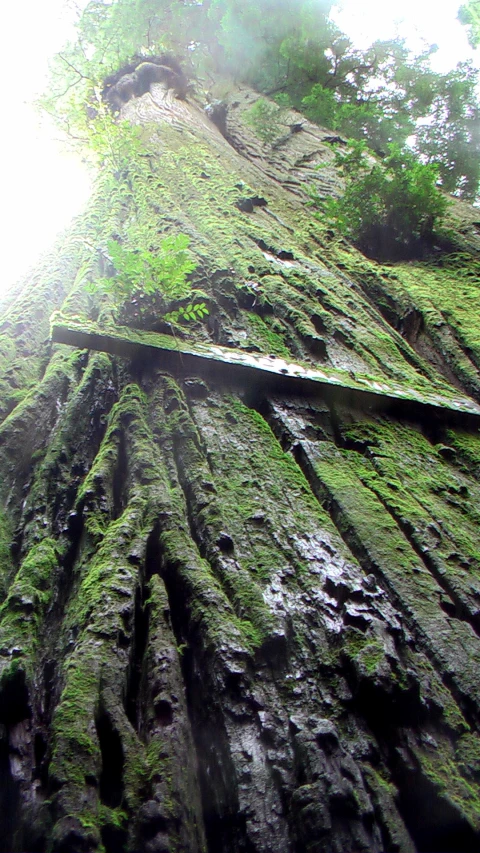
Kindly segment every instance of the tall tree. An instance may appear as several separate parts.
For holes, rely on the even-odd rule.
[[[324,198],[341,192],[330,132],[223,76],[209,102],[183,86],[188,67],[173,56],[174,38],[152,38],[147,72],[139,41],[121,56],[118,74],[109,59],[104,88],[72,61],[76,47],[58,60],[84,81],[85,110],[77,97],[76,127],[90,133],[100,172],[89,208],[33,275],[21,283],[2,305],[0,467],[2,589],[0,641],[0,850],[9,851],[195,852],[477,850],[479,838],[479,490],[480,342],[478,336],[478,213],[459,203],[451,215],[456,252],[439,245],[429,260],[386,266],[369,261],[311,214],[309,185]],[[102,44],[102,59],[118,50],[100,26],[103,15],[121,23],[129,4],[93,4],[86,11]],[[170,12],[188,14],[181,26],[196,27],[197,3],[169,4]],[[153,34],[158,4],[137,4]],[[223,9],[210,3],[207,24]]]
[[[86,99],[97,100],[96,87],[110,71],[116,71],[136,53],[145,57],[171,49],[196,69],[196,76],[208,91],[222,74],[253,86],[256,90],[276,97],[278,103],[299,109],[315,122],[365,142],[374,151],[385,156],[389,144],[403,145],[409,140],[420,159],[437,165],[444,190],[474,200],[478,191],[480,150],[479,134],[478,71],[464,62],[447,74],[433,73],[429,60],[435,45],[415,57],[401,40],[377,41],[366,50],[356,49],[348,37],[329,18],[333,0],[264,0],[257,2],[234,0],[210,0],[204,3],[139,0],[118,0],[114,3],[90,2],[80,17],[77,41],[60,53],[54,61],[50,109],[73,136],[84,136],[84,107]]]
[[[475,90],[478,79],[478,73],[470,63],[460,63],[455,71],[446,76],[432,88],[432,100],[428,117],[417,131],[416,149],[426,161],[438,165],[443,188],[448,192],[459,192],[463,197],[474,200],[478,192],[480,169],[478,154],[480,143],[480,110]]]

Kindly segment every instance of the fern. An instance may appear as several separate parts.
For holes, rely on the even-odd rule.
[[[108,241],[105,258],[111,265],[114,271],[113,275],[87,282],[85,286],[88,292],[110,294],[117,303],[133,298],[139,294],[150,296],[159,294],[167,301],[181,300],[192,296],[191,284],[186,278],[196,268],[196,264],[188,250],[190,240],[187,235],[181,233],[165,237],[161,242],[156,252],[144,249],[129,250],[115,240]],[[185,306],[181,306],[165,314],[165,321],[176,324],[182,321],[200,321],[209,313],[205,302],[196,302],[192,300]]]

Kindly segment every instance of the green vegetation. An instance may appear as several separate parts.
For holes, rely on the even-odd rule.
[[[189,238],[184,233],[162,239],[157,254],[144,249],[128,250],[116,241],[109,241],[107,245],[108,257],[115,269],[115,276],[99,279],[89,283],[87,288],[91,293],[100,290],[111,293],[117,298],[128,297],[140,291],[148,295],[160,291],[168,298],[177,299],[187,296],[190,289],[186,279],[187,274],[195,269],[196,264],[188,253]]]
[[[122,312],[127,322],[142,325],[148,312],[174,326],[180,323],[204,319],[209,312],[202,292],[194,290],[189,277],[198,265],[189,249],[190,238],[185,234],[173,229],[159,229],[157,221],[159,194],[165,192],[165,187],[157,175],[152,176],[151,163],[156,148],[150,134],[126,122],[116,122],[104,107],[89,123],[89,145],[100,174],[90,211],[81,234],[72,240],[82,251],[83,256],[77,266],[75,284],[79,291],[108,295],[116,312]],[[125,222],[125,212],[128,208],[132,213]],[[79,293],[71,295],[78,300]]]
[[[283,130],[284,131],[286,126],[282,122],[282,111],[281,107],[261,97],[246,113],[245,118],[246,122],[253,128],[259,138],[265,143],[273,143]]]
[[[0,514],[0,601],[3,601],[7,590],[7,584],[10,579],[12,572],[11,544],[12,538],[12,533],[10,520],[5,512],[1,509]]]
[[[116,227],[103,236],[118,275],[105,278],[103,269],[90,275],[90,288],[131,299],[129,320],[140,320],[149,311],[173,324],[187,320],[199,320],[207,314],[207,304],[187,296],[188,302],[165,315],[170,307],[151,298],[162,290],[167,259],[177,284],[187,279],[174,242],[184,236],[159,234],[152,227],[158,192],[167,189],[152,182],[150,171],[151,140],[149,133],[113,118],[101,94],[105,79],[133,62],[169,51],[182,62],[186,76],[195,77],[199,83],[228,74],[274,99],[275,103],[261,96],[243,115],[263,143],[272,144],[290,126],[284,118],[286,108],[294,107],[314,121],[362,142],[366,147],[385,158],[382,165],[367,167],[368,159],[355,149],[344,158],[343,167],[348,176],[346,197],[332,204],[329,211],[342,232],[373,258],[395,260],[424,255],[447,206],[437,187],[467,199],[475,199],[480,178],[479,108],[476,94],[477,72],[465,62],[446,75],[433,72],[430,63],[433,47],[414,57],[400,39],[377,42],[365,51],[358,50],[329,18],[334,2],[253,1],[214,0],[208,4],[174,4],[161,0],[153,10],[150,0],[118,0],[111,4],[89,3],[79,15],[76,38],[52,62],[50,90],[43,103],[70,134],[88,147],[110,176],[110,193],[119,211],[133,203],[134,215],[121,225],[121,245]],[[170,253],[164,250],[164,241],[172,241]]]
[[[480,138],[478,131],[479,106],[475,92],[479,74],[466,62],[447,74],[433,72],[430,61],[434,46],[414,56],[401,39],[378,41],[365,50],[358,50],[330,18],[333,0],[242,0],[212,0],[208,4],[191,3],[173,4],[167,0],[159,0],[152,6],[151,0],[119,0],[108,4],[91,2],[78,14],[77,39],[66,46],[52,61],[50,90],[43,103],[70,134],[86,142],[98,135],[105,110],[101,95],[104,78],[129,64],[132,58],[143,59],[170,51],[184,61],[185,70],[201,81],[227,75],[252,86],[260,93],[274,97],[279,105],[296,107],[317,123],[364,141],[374,152],[383,153],[391,142],[401,146],[413,136],[414,151],[429,163],[436,164],[444,188],[470,200],[476,196],[480,174],[479,160]],[[253,118],[261,127],[260,138],[270,142],[275,126],[268,127],[267,117],[278,121],[278,115],[265,116],[265,107],[259,106]],[[478,4],[470,1],[463,18],[474,28]]]
[[[346,179],[346,190],[340,199],[329,199],[322,204],[324,210],[341,232],[355,243],[366,255],[380,260],[406,258],[422,254],[432,243],[436,225],[441,222],[449,202],[436,186],[437,170],[435,166],[420,163],[412,153],[395,145],[389,145],[389,153],[381,165],[367,155],[364,142],[353,142],[350,150],[344,154],[337,151],[336,160]],[[314,190],[311,195],[315,204],[321,203]]]
[[[186,276],[196,268],[196,263],[188,252],[189,238],[181,233],[174,236],[167,236],[162,240],[156,253],[143,249],[128,250],[119,243],[110,239],[107,244],[108,260],[113,266],[115,274],[109,277],[104,277],[87,282],[87,290],[92,293],[101,292],[112,294],[116,302],[144,295],[149,296],[159,293],[168,301],[191,298],[192,292],[190,283]],[[180,320],[199,320],[209,314],[205,302],[190,302],[186,306],[182,306],[164,316],[165,321],[176,322]]]
[[[385,650],[381,642],[375,637],[366,636],[360,631],[354,628],[348,628],[345,634],[345,642],[344,651],[346,655],[356,666],[358,670],[372,676],[376,674],[382,666],[388,670],[388,666],[385,660]]]
[[[31,677],[33,668],[34,658],[39,642],[39,630],[51,600],[55,569],[58,565],[59,551],[58,543],[49,538],[45,538],[31,548],[18,571],[5,600],[0,609],[0,643],[2,648],[10,651],[10,664],[2,668],[0,683],[12,676],[20,667]]]
[[[459,63],[458,67],[437,81],[430,95],[431,101],[427,119],[416,130],[415,151],[422,161],[437,166],[442,188],[446,191],[473,201],[478,193],[480,177],[480,112],[477,95],[478,71],[468,63]]]
[[[480,39],[480,4],[479,0],[467,0],[467,3],[460,8],[458,15],[459,20],[469,28],[469,40],[473,47],[478,46]]]

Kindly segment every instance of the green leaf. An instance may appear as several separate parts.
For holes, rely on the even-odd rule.
[[[383,260],[412,257],[426,245],[431,243],[435,229],[442,220],[449,202],[436,186],[438,175],[435,165],[420,163],[411,151],[392,144],[382,164],[372,163],[372,158],[366,155],[364,143],[352,141],[351,149],[345,154],[337,155],[337,161],[343,171],[346,182],[344,195],[338,200],[329,199],[322,207],[328,220],[342,233],[358,245],[365,254]],[[311,198],[318,207],[321,203],[313,191]]]

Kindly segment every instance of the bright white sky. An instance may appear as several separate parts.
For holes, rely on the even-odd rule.
[[[432,67],[439,72],[447,72],[459,62],[469,58],[476,59],[479,66],[478,50],[474,53],[469,46],[465,28],[456,19],[458,10],[464,0],[392,0],[342,0],[332,16],[338,24],[360,48],[365,48],[379,38],[384,39],[398,35],[407,38],[411,50],[418,51],[427,45],[437,44],[439,49],[437,53],[432,59]]]
[[[2,26],[0,36],[0,53],[8,83],[1,96],[3,127],[0,143],[0,161],[2,165],[2,201],[0,217],[1,255],[0,294],[33,265],[41,253],[51,246],[56,236],[85,205],[90,191],[90,177],[85,166],[63,150],[53,128],[39,118],[29,103],[44,87],[49,56],[60,48],[71,33],[71,17],[65,0],[23,0],[18,5],[8,2],[2,12]],[[400,0],[398,5],[387,0],[342,0],[341,9],[336,10],[335,20],[361,48],[380,38],[387,38],[399,34],[408,38],[414,50],[425,44],[437,43],[439,48],[433,62],[436,71],[447,71],[459,61],[472,56],[464,29],[455,19],[461,0]]]

